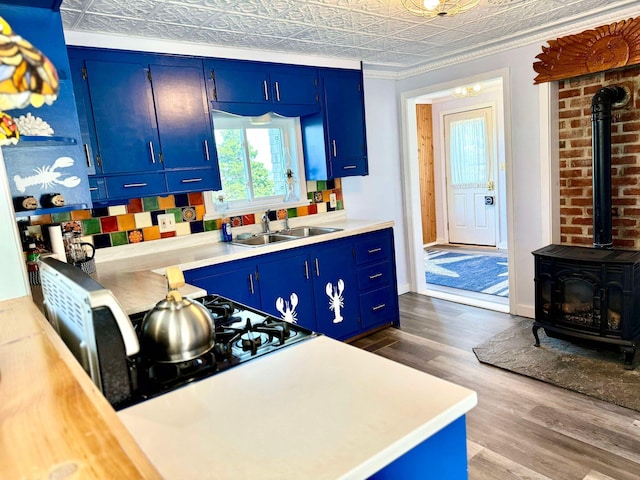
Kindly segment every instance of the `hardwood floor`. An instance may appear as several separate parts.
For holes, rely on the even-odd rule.
[[[547,479],[558,480],[636,480],[640,478],[640,413],[479,363],[470,349],[514,324],[517,318],[509,315],[453,303],[412,293],[400,295],[401,329],[389,328],[353,342],[356,346],[474,390],[478,393],[478,405],[467,414],[469,480]]]

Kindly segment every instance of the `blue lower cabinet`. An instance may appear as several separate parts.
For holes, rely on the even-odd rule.
[[[315,315],[313,291],[313,285],[310,273],[311,269],[309,258],[306,253],[292,255],[282,254],[269,261],[261,261],[257,267],[260,285],[262,310],[277,317],[295,323],[317,332],[317,327]]]
[[[466,441],[466,417],[462,416],[445,427],[373,475],[368,478],[374,480],[420,479],[418,480],[468,480],[468,467]]]
[[[206,289],[208,294],[219,294],[338,340],[347,340],[375,328],[391,324],[398,325],[399,318],[394,256],[386,247],[384,252],[391,255],[383,258],[374,253],[376,261],[356,267],[357,249],[376,249],[383,245],[391,246],[392,229],[381,233],[364,234],[302,247],[296,247],[278,252],[196,269],[183,272],[187,283]],[[375,242],[371,242],[370,235],[375,236]]]
[[[251,307],[260,308],[260,295],[256,278],[255,262],[251,261],[238,261],[190,270],[184,272],[185,279],[187,283],[197,286],[206,290],[208,294],[218,294],[244,304]]]
[[[89,188],[91,195],[92,200],[95,201],[103,200],[107,198],[106,182],[104,177],[89,177]]]
[[[314,288],[317,327],[319,331],[335,339],[344,340],[356,335],[360,329],[360,322],[359,293],[352,242],[335,241],[327,244],[321,248],[315,248],[312,257],[312,273]]]

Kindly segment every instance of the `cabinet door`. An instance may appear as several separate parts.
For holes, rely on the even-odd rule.
[[[97,151],[97,145],[88,87],[86,79],[86,73],[83,60],[70,55],[69,59],[74,93],[83,147],[88,174],[93,175],[101,173],[101,167],[96,163]],[[95,191],[91,190],[93,200]]]
[[[328,153],[331,164],[330,174],[331,178],[368,174],[364,109],[361,71],[357,70],[328,70],[323,73],[325,101],[325,116],[328,145]]]
[[[252,62],[213,60],[205,61],[205,73],[207,77],[209,100],[216,102],[253,103],[271,103],[271,90],[269,84],[269,76],[267,68],[262,63]]]
[[[215,146],[206,98],[201,62],[197,62],[192,66],[150,65],[152,87],[161,148],[161,154],[165,169],[188,167],[215,167],[217,163]],[[216,167],[217,186],[220,187],[219,176]]]
[[[318,104],[319,100],[318,91],[318,80],[317,69],[304,67],[280,66],[273,66],[270,71],[271,97],[274,103],[278,103],[292,105],[313,105]]]
[[[360,319],[359,294],[353,249],[351,243],[338,242],[333,244],[315,246],[312,258],[312,272],[315,298],[317,327],[318,331],[337,339],[344,340],[358,333],[360,326]]]
[[[233,264],[227,265],[207,267],[184,272],[186,282],[193,285],[206,289],[208,294],[218,294],[233,300],[255,308],[260,308],[260,294],[257,283],[255,279],[255,268],[252,263],[240,262],[234,262]]]
[[[314,299],[309,260],[306,254],[291,255],[282,254],[269,261],[263,261],[258,264],[258,272],[260,285],[261,303],[262,310],[277,317],[293,322],[312,330],[316,330]]]
[[[85,64],[98,147],[101,160],[103,173],[122,173],[160,170],[162,166],[158,158],[159,146],[151,88],[147,68],[141,64],[87,60]]]

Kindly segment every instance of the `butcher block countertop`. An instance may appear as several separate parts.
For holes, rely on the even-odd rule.
[[[119,420],[114,411],[86,374],[29,297],[0,301],[0,445],[0,479],[150,479],[161,478],[157,471]]]

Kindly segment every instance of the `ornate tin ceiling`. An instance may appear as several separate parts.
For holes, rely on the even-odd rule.
[[[541,44],[560,35],[580,31],[640,14],[638,0],[482,0],[476,9],[457,16],[426,19],[408,14],[399,0],[69,0],[64,0],[61,9],[65,31],[103,33],[195,43],[216,46],[284,52],[362,61],[367,68],[399,74],[431,69],[457,61],[536,41]]]

